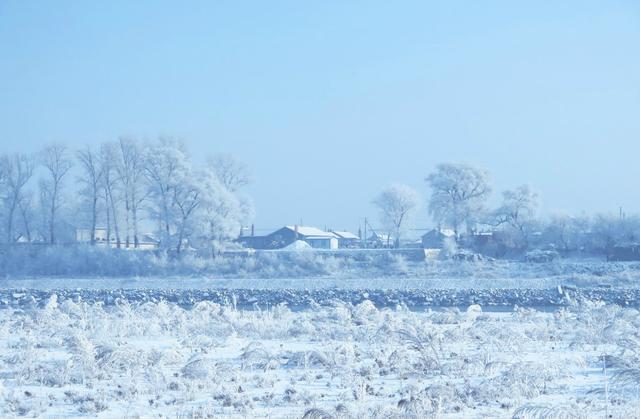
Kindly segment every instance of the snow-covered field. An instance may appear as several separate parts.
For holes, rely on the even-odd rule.
[[[528,307],[489,311],[478,305],[458,308],[413,311],[402,305],[378,308],[368,299],[357,303],[338,298],[292,310],[284,304],[247,310],[238,307],[233,296],[227,305],[201,300],[187,306],[171,302],[117,300],[108,305],[98,300],[88,302],[69,295],[46,294],[46,301],[38,302],[27,292],[13,294],[21,304],[7,304],[0,312],[0,416],[46,417],[262,417],[319,418],[342,417],[606,417],[639,417],[640,413],[640,313],[635,308],[571,299],[562,307],[537,311]]]

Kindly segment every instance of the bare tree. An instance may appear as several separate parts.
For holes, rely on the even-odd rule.
[[[11,156],[7,155],[2,158],[3,161],[2,166],[5,172],[4,181],[6,192],[5,200],[7,213],[5,230],[6,234],[6,242],[11,243],[15,240],[14,233],[14,224],[16,212],[19,208],[20,202],[23,198],[26,185],[32,177],[35,164],[33,157],[23,154],[16,154]]]
[[[99,202],[102,186],[103,168],[99,154],[87,146],[76,154],[81,164],[84,174],[80,179],[84,186],[80,191],[89,204],[91,213],[91,226],[90,241],[93,246],[95,243],[95,236],[98,214],[98,200]]]
[[[465,225],[470,230],[474,223],[480,216],[484,208],[484,204],[491,192],[491,188],[489,184],[489,177],[487,172],[462,163],[448,163],[438,165],[435,171],[425,179],[431,188],[432,192],[429,204],[429,212],[438,222],[449,225],[458,236],[461,225]]]
[[[388,233],[389,238],[392,234],[395,239],[395,247],[399,247],[400,238],[407,224],[410,223],[420,203],[420,198],[418,193],[411,188],[405,185],[393,185],[384,189],[376,198],[373,202],[379,209],[381,221]]]
[[[47,177],[40,182],[42,196],[46,214],[46,223],[49,235],[49,243],[55,244],[55,231],[58,211],[61,205],[61,194],[63,186],[63,181],[72,166],[72,162],[68,155],[65,145],[55,144],[47,147],[43,150],[41,159],[47,173]]]
[[[224,187],[225,187],[231,192],[236,192],[241,188],[249,183],[250,180],[248,170],[245,164],[242,163],[237,160],[230,154],[219,153],[214,155],[208,159],[208,165],[214,172]]]

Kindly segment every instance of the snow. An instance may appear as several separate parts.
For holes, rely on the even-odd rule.
[[[110,417],[272,417],[299,418],[315,409],[339,417],[512,417],[542,409],[555,414],[565,409],[582,412],[586,417],[603,416],[606,409],[615,417],[633,416],[640,406],[633,385],[620,379],[620,365],[635,365],[638,342],[639,311],[600,303],[585,302],[548,311],[517,307],[501,312],[486,311],[480,304],[458,309],[410,311],[406,307],[378,308],[367,299],[357,304],[337,299],[326,305],[313,305],[295,312],[283,304],[248,311],[203,300],[186,309],[174,303],[121,301],[111,306],[53,295],[40,307],[27,305],[0,311],[0,366],[1,412],[3,416]],[[618,357],[607,369],[609,375],[602,374],[603,354]],[[606,384],[609,389],[609,403],[601,394]]]
[[[358,240],[360,237],[357,235],[348,231],[345,231],[333,230],[330,232],[338,236],[339,238],[346,239]]]
[[[323,237],[332,238],[337,237],[333,233],[325,231],[315,227],[307,226],[286,226],[286,228],[295,232],[296,231],[301,235],[311,237]]]
[[[389,417],[496,418],[571,417],[570,412],[580,412],[585,417],[636,417],[640,404],[636,366],[640,364],[640,296],[638,264],[608,264],[582,261],[551,264],[489,263],[438,263],[421,266],[424,276],[395,275],[374,277],[341,275],[258,278],[191,277],[51,278],[3,278],[0,290],[0,416],[57,417],[286,417]],[[296,259],[299,263],[319,263],[312,257]],[[602,394],[608,387],[608,401]]]
[[[279,250],[290,251],[297,251],[312,250],[313,248],[306,242],[302,240],[297,240]]]

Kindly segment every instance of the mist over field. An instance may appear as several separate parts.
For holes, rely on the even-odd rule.
[[[640,6],[633,1],[500,2],[246,2],[29,2],[9,0],[0,3],[0,417],[199,418],[640,418],[640,202],[637,190],[640,125]]]

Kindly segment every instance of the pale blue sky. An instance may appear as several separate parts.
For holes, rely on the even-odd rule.
[[[529,182],[542,193],[545,212],[616,211],[621,204],[629,211],[640,210],[640,1],[325,1],[319,2],[249,1],[164,2],[156,1],[0,1],[0,139],[3,151],[33,151],[50,141],[64,141],[72,145],[95,143],[125,134],[143,138],[164,134],[184,138],[197,158],[215,150],[234,153],[251,167],[255,180],[249,191],[255,200],[258,226],[271,227],[298,222],[356,230],[362,216],[376,217],[370,201],[382,186],[395,182],[410,184],[428,196],[423,178],[441,161],[466,161],[491,170],[497,190]]]

